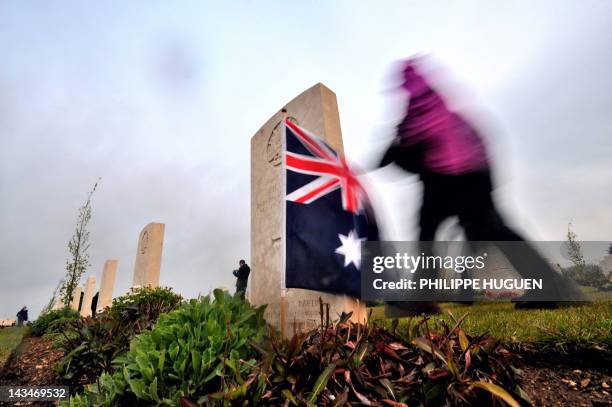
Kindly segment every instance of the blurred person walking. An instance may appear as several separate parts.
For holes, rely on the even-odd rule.
[[[419,238],[423,252],[430,253],[437,229],[444,220],[456,215],[468,241],[489,242],[525,241],[522,237],[506,225],[492,198],[493,187],[489,160],[484,142],[478,132],[466,119],[450,109],[444,99],[433,89],[428,80],[419,70],[423,58],[411,58],[403,64],[401,90],[409,92],[409,101],[404,118],[398,126],[395,139],[384,155],[379,167],[394,163],[407,171],[418,174],[424,188],[419,218]],[[519,273],[526,276],[529,268],[538,270],[538,276],[553,283],[556,288],[572,292],[542,257],[526,243],[520,255],[499,246],[503,253]],[[440,310],[433,302],[389,303],[388,312],[392,314],[436,313]],[[519,302],[524,307],[555,307],[553,302]]]

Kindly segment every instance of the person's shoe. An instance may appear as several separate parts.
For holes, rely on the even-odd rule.
[[[427,301],[419,301],[417,302],[389,302],[385,304],[385,316],[388,318],[397,318],[402,317],[417,316],[425,314],[430,315],[441,314],[441,309],[435,302]]]

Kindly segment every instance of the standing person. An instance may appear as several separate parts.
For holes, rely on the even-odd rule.
[[[28,320],[28,310],[26,306],[25,306],[16,314],[18,322],[18,326],[22,326],[24,322],[27,322]]]
[[[246,264],[245,260],[240,260],[238,269],[233,271],[233,275],[237,278],[236,283],[236,293],[239,293],[240,297],[244,300],[247,287],[248,279],[250,272],[250,267]]]
[[[97,305],[99,296],[99,292],[95,292],[97,293],[92,297],[91,308],[91,316],[95,318],[97,313]]]
[[[438,226],[448,217],[457,216],[468,241],[488,242],[525,241],[522,237],[506,225],[495,205],[492,196],[493,188],[489,161],[484,143],[477,131],[461,116],[447,107],[446,101],[430,86],[427,78],[417,69],[422,59],[414,58],[405,61],[402,72],[402,89],[408,92],[410,97],[404,118],[398,126],[395,140],[386,152],[380,166],[384,166],[393,162],[407,171],[419,174],[423,187],[423,195],[419,218],[419,238],[424,253],[430,253]],[[548,281],[560,292],[572,292],[543,258],[526,243],[520,256],[505,249],[502,244],[499,248],[522,276],[530,269],[538,270],[539,276]],[[439,311],[435,304],[426,302],[413,303],[392,303],[393,307],[434,313]],[[531,303],[526,306],[552,307],[553,303]]]

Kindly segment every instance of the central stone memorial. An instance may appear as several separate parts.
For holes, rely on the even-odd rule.
[[[256,305],[268,304],[265,317],[268,322],[281,330],[282,336],[291,336],[294,331],[303,331],[317,327],[320,321],[320,311],[319,298],[330,306],[330,317],[334,318],[342,312],[353,312],[352,320],[362,322],[366,319],[365,305],[352,297],[301,289],[284,289],[281,285],[283,267],[282,262],[282,231],[283,225],[282,216],[285,199],[282,188],[283,175],[282,170],[281,122],[285,117],[322,138],[340,154],[344,154],[336,96],[329,88],[319,83],[302,93],[271,117],[251,139],[251,264],[252,268],[249,300]]]

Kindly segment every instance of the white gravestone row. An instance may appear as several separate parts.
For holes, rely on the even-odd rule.
[[[147,287],[155,288],[159,286],[159,281],[164,230],[164,223],[150,223],[140,232],[134,270],[132,289]],[[113,294],[118,264],[118,260],[110,259],[104,263],[96,307],[96,312],[100,312],[112,304]],[[96,281],[95,276],[89,275],[86,280],[84,288],[77,286],[74,291],[69,307],[84,316],[91,316],[92,301],[96,292]],[[54,309],[61,309],[64,305],[59,298],[54,305]]]

